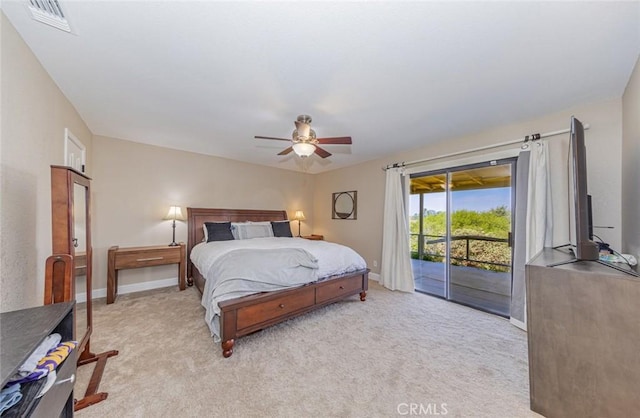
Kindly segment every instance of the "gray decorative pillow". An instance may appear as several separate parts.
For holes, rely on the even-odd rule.
[[[293,237],[290,226],[290,221],[272,221],[271,224],[273,231],[274,237]]]
[[[257,238],[272,237],[274,236],[270,222],[264,222],[260,223],[256,222],[246,222],[242,223],[232,223],[231,226],[232,233],[236,240]]]
[[[231,231],[231,222],[205,222],[204,225],[207,231],[207,242],[215,241],[219,241],[234,240],[234,237]]]

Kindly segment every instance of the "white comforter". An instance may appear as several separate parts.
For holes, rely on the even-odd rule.
[[[351,248],[337,244],[324,241],[314,241],[301,238],[255,238],[246,240],[218,241],[197,244],[192,250],[190,258],[201,274],[207,279],[201,302],[206,309],[205,319],[216,341],[220,341],[219,328],[219,302],[233,298],[266,291],[279,290],[299,286],[326,277],[366,268],[366,264],[363,258]]]

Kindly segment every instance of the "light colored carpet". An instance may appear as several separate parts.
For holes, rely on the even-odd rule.
[[[203,318],[204,310],[199,303],[199,294],[194,287],[182,292],[169,288],[133,295],[121,296],[115,304],[106,305],[103,299],[95,302],[92,351],[120,350],[120,354],[108,360],[100,389],[109,393],[107,400],[78,412],[80,418],[116,416],[123,417],[388,417],[409,415],[412,403],[416,413],[457,417],[533,417],[538,415],[529,410],[528,376],[526,335],[501,318],[421,294],[408,294],[389,291],[370,281],[370,290],[365,303],[355,297],[238,340],[232,357],[223,359],[219,344],[214,344]],[[93,366],[84,366],[78,369],[75,398],[83,395]]]

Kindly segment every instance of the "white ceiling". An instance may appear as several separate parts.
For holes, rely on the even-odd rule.
[[[640,51],[640,2],[330,2],[80,1],[60,0],[75,34],[66,33],[30,19],[24,1],[3,0],[2,9],[94,134],[219,156],[258,164],[317,173],[421,147],[426,144],[540,116],[577,105],[621,96]],[[331,145],[324,147],[334,155],[324,160],[314,155],[303,166],[299,157],[275,155],[288,143],[253,139],[254,135],[290,137],[296,116],[303,113],[313,115],[313,127],[319,137],[352,135],[353,145]]]

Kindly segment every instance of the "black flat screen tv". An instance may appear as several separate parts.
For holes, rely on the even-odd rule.
[[[578,119],[572,116],[571,120],[570,143],[570,147],[571,151],[570,155],[571,167],[570,175],[572,188],[573,202],[573,215],[570,221],[572,227],[571,242],[576,260],[599,260],[599,246],[592,240],[591,207],[590,197],[587,192],[587,167],[586,150],[583,125]]]

